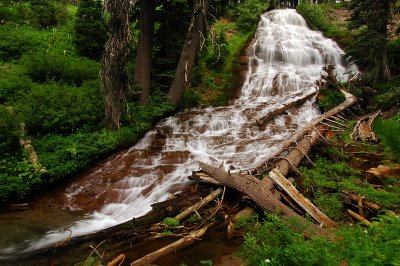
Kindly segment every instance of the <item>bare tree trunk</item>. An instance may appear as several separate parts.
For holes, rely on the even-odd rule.
[[[105,119],[106,127],[112,129],[119,129],[123,102],[123,94],[128,88],[128,78],[126,69],[126,65],[129,58],[129,44],[131,37],[129,23],[129,18],[130,0],[106,0],[104,6],[106,11],[109,12],[111,17],[108,25],[111,33],[110,39],[106,43],[105,51],[102,58],[101,65],[101,88],[105,103]]]
[[[169,93],[169,97],[170,101],[174,104],[178,104],[185,89],[190,82],[190,78],[192,69],[199,50],[201,46],[202,38],[206,28],[206,20],[208,5],[208,0],[196,0],[193,10],[192,18],[190,24],[180,58],[177,69],[176,68],[175,78],[170,88]]]
[[[155,4],[155,0],[140,0],[140,18],[139,22],[140,30],[139,42],[138,46],[136,64],[134,76],[136,82],[142,89],[142,93],[140,99],[140,104],[145,104],[147,101],[150,94],[151,68],[153,42],[154,28],[154,20]]]

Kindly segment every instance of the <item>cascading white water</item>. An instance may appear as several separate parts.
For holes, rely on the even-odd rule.
[[[167,199],[170,194],[179,191],[188,181],[187,177],[198,168],[197,160],[216,165],[222,164],[233,171],[253,167],[275,152],[279,148],[280,142],[320,114],[311,100],[296,110],[291,110],[271,121],[264,130],[260,130],[254,121],[273,110],[315,91],[314,82],[319,79],[322,66],[329,63],[336,65],[339,77],[344,78],[346,69],[342,61],[343,51],[331,40],[324,38],[321,33],[308,29],[304,20],[295,10],[276,10],[262,15],[255,38],[248,51],[249,61],[249,69],[239,98],[231,106],[215,108],[197,109],[177,114],[157,124],[156,129],[149,132],[138,144],[92,171],[66,189],[65,196],[65,203],[71,209],[82,209],[88,212],[85,218],[49,232],[37,239],[28,240],[18,246],[7,242],[7,246],[0,247],[0,257],[16,251],[36,249],[64,239],[69,235],[69,229],[74,236],[90,233],[121,223],[144,214],[151,210],[151,203]],[[95,202],[101,202],[104,206],[99,209],[89,207]],[[85,201],[76,199],[89,198]]]

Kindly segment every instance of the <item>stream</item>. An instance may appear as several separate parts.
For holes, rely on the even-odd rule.
[[[198,170],[197,160],[222,167],[233,172],[252,168],[267,158],[279,149],[282,142],[320,114],[313,100],[308,101],[296,109],[292,109],[270,121],[264,131],[255,124],[257,120],[275,109],[316,91],[315,81],[319,79],[323,64],[336,64],[338,79],[345,79],[347,68],[343,58],[344,53],[335,42],[308,28],[305,21],[295,10],[285,9],[272,11],[262,15],[255,37],[247,52],[249,62],[247,75],[238,97],[232,105],[214,108],[193,109],[178,113],[160,122],[137,143],[128,150],[119,153],[82,174],[64,188],[52,193],[35,204],[30,210],[14,213],[0,214],[0,261],[6,261],[11,257],[51,245],[68,237],[89,234],[121,223],[143,215],[151,210],[151,204],[168,199],[172,194],[177,193],[189,182],[188,177],[192,171]]]

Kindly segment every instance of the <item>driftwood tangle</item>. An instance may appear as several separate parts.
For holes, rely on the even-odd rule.
[[[193,232],[186,236],[168,245],[137,260],[131,263],[131,266],[149,265],[150,264],[156,261],[163,256],[192,244],[193,243],[205,234],[208,229],[212,226],[212,224],[208,224],[202,228]]]
[[[359,140],[364,141],[377,142],[378,140],[373,130],[373,129],[372,125],[375,119],[380,113],[381,112],[380,110],[376,112],[371,114],[366,115],[358,119],[353,131],[350,136],[353,140]]]

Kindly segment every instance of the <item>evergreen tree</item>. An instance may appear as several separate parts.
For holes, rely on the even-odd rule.
[[[107,35],[105,23],[102,13],[102,5],[100,0],[81,0],[80,4],[78,8],[75,26],[75,45],[80,55],[88,57],[92,59],[100,59],[104,50],[104,46],[107,40]]]
[[[355,37],[355,41],[348,51],[348,56],[350,56],[364,72],[364,80],[368,82],[374,83],[379,80],[388,79],[390,75],[387,56],[387,27],[390,15],[390,0],[352,0],[350,7],[352,11],[349,26],[350,29],[360,29],[359,34]]]

